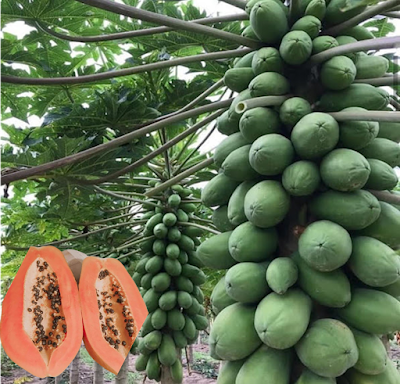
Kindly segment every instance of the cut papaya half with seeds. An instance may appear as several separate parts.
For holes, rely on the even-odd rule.
[[[83,339],[87,350],[91,357],[99,364],[114,374],[118,373],[136,338],[148,314],[146,306],[136,285],[121,262],[114,259],[102,259],[95,257],[88,257],[83,260],[79,286],[79,293],[81,302],[84,331]]]
[[[11,360],[33,375],[42,378],[49,376],[58,376],[68,367],[80,349],[83,335],[81,311],[77,283],[61,251],[54,247],[47,246],[40,248],[31,247],[24,259],[3,301],[0,335],[4,350]]]

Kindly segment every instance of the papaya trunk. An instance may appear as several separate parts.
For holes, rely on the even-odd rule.
[[[79,380],[79,376],[80,358],[80,352],[79,350],[77,354],[75,357],[70,366],[70,384],[78,384]]]
[[[162,366],[161,383],[162,384],[176,384],[174,380],[172,378],[170,372],[170,368],[165,366]]]
[[[94,373],[94,377],[93,384],[103,384],[104,382],[104,376],[103,367],[98,364],[99,363],[94,362],[94,368],[93,366]]]
[[[115,379],[115,384],[127,384],[128,382],[129,361],[129,360],[129,353]]]
[[[62,374],[56,377],[55,378],[55,384],[60,384],[62,380]]]
[[[191,343],[188,347],[187,345],[187,363],[190,365],[194,364],[193,363],[193,346]]]

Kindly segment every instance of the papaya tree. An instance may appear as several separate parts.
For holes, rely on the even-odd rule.
[[[5,166],[2,183],[17,196],[17,202],[33,219],[21,225],[9,204],[10,235],[4,241],[11,264],[25,246],[41,244],[51,236],[51,244],[72,246],[77,240],[81,251],[104,257],[116,257],[136,269],[134,275],[151,313],[142,330],[137,369],[146,371],[147,376],[165,383],[181,382],[180,348],[193,341],[197,331],[205,327],[200,286],[205,280],[200,266],[223,271],[212,295],[212,309],[217,315],[210,337],[211,356],[225,362],[219,380],[238,384],[261,381],[285,383],[319,379],[329,382],[345,373],[350,384],[367,375],[381,375],[384,382],[398,381],[377,336],[397,331],[400,315],[397,260],[392,251],[399,247],[399,213],[393,205],[399,204],[399,194],[389,192],[398,182],[393,168],[399,164],[398,68],[394,54],[379,55],[379,50],[395,48],[399,43],[390,20],[398,15],[399,1],[302,0],[224,1],[244,11],[214,18],[201,13],[189,2],[179,5],[152,1],[115,3],[107,0],[81,0],[74,2],[17,1],[3,6],[4,22],[23,20],[33,30],[20,41],[6,33],[3,46],[3,87],[5,115],[24,120],[33,113],[44,118],[42,126],[21,131],[14,126],[6,127],[11,143],[3,149]],[[197,153],[205,138],[188,154],[188,148],[204,127],[212,133],[216,119],[216,129],[226,137],[211,156]],[[172,76],[171,68],[183,65],[198,76],[186,83]],[[202,213],[199,191],[191,185],[210,179],[201,196],[202,204],[213,209],[212,224]],[[34,205],[26,202],[23,198],[29,191],[35,195]],[[215,234],[206,241],[198,230]],[[368,361],[379,354],[379,360],[372,368]],[[224,98],[225,90],[233,91],[234,98]],[[22,247],[15,245],[25,231]],[[382,261],[376,260],[374,250],[382,255]],[[121,65],[118,55],[128,57]],[[222,97],[211,102],[212,93]],[[324,345],[334,352],[327,356]],[[391,87],[390,94],[380,86]]]

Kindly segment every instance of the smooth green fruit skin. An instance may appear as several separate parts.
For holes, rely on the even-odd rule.
[[[250,15],[251,11],[255,4],[256,4],[263,1],[270,1],[268,0],[250,0],[246,2],[245,8],[245,12]],[[281,8],[284,12],[287,17],[288,15],[288,7],[285,6],[281,0],[274,0]]]
[[[177,218],[175,214],[171,213],[166,213],[163,217],[163,222],[167,227],[171,227],[175,225],[177,221]]]
[[[253,28],[249,25],[242,31],[241,35],[244,37],[258,41],[259,40],[257,36],[255,34]]]
[[[279,49],[281,56],[285,62],[291,65],[296,66],[300,65],[307,61],[310,56],[312,52],[312,41],[310,37],[306,32],[302,31],[291,31],[284,36],[281,42]]]
[[[264,345],[263,345],[246,360],[239,372],[236,379],[236,384],[264,383],[285,384],[289,384],[291,362],[292,360],[292,354],[290,350],[276,350]]]
[[[313,40],[312,45],[312,52],[313,54],[317,54],[326,50],[339,46],[338,42],[334,37],[330,36],[318,36]]]
[[[217,384],[235,384],[238,373],[242,366],[245,361],[246,360],[239,360],[237,361],[229,361],[223,362],[220,368],[217,379]]]
[[[385,370],[387,363],[388,358],[386,350],[384,344],[378,336],[359,331],[355,328],[351,328],[353,334],[356,342],[359,353],[359,358],[354,368],[360,372],[369,375],[376,375],[381,373]]]
[[[229,110],[227,110],[221,115],[216,119],[217,126],[217,130],[222,134],[227,135],[231,135],[239,131],[239,124],[238,119],[234,118],[232,118],[234,117],[229,115]]]
[[[258,183],[249,190],[246,195],[244,204],[245,214],[248,220],[255,225],[262,228],[267,228],[275,226],[284,219],[289,210],[290,200],[289,196],[278,181],[266,180]]]
[[[267,269],[266,277],[269,287],[276,293],[280,295],[286,293],[287,290],[297,282],[298,276],[298,269],[296,264],[291,258],[287,257],[279,257],[273,260],[272,260]]]
[[[177,292],[175,291],[168,291],[166,292],[160,296],[157,307],[158,307],[165,311],[169,311],[173,309],[176,306],[177,302]]]
[[[160,345],[162,340],[162,333],[158,331],[152,331],[143,338],[145,347],[153,351],[157,349]]]
[[[288,30],[288,21],[284,11],[275,1],[272,0],[259,2],[251,9],[250,16],[250,23],[257,37],[263,42],[269,44],[275,44],[279,42]]]
[[[373,139],[377,137],[379,130],[380,125],[378,122],[366,121],[349,121],[345,122],[340,122],[339,126],[340,130],[340,144],[344,147],[350,148],[356,150],[358,150],[368,145]],[[367,111],[363,108],[355,107],[344,108],[343,112],[359,112],[361,113]]]
[[[377,239],[386,244],[390,247],[397,250],[400,246],[400,239],[399,235],[400,231],[400,211],[391,205],[385,202],[379,202],[381,209],[380,215],[376,221],[369,226],[359,232],[362,236],[369,236]]]
[[[233,361],[242,359],[248,356],[253,352],[261,345],[261,341],[258,336],[254,326],[255,307],[250,306],[238,303],[235,303],[222,310],[216,318],[211,329],[209,340],[211,357],[218,360],[224,360]]]
[[[177,359],[174,364],[173,363],[170,367],[170,374],[173,381],[177,384],[181,384],[183,380],[183,371],[182,364],[180,360],[181,359]]]
[[[345,375],[348,380],[350,384],[398,384],[400,381],[400,374],[394,362],[388,361],[387,367],[386,367],[385,371],[377,375],[366,375],[354,369],[349,370]]]
[[[275,72],[282,73],[284,64],[277,49],[272,47],[264,47],[259,49],[253,57],[252,62],[252,70],[256,76],[262,73],[267,72]]]
[[[306,367],[318,375],[332,378],[340,376],[350,368],[356,364],[359,356],[357,346],[353,335],[350,329],[343,323],[337,320],[327,318],[318,320],[311,324],[304,336],[296,346],[296,351],[299,358]]]
[[[400,279],[394,283],[385,287],[379,288],[379,290],[389,294],[397,300],[400,301]]]
[[[253,303],[258,303],[270,290],[265,277],[266,275],[266,267],[263,263],[243,262],[232,266],[227,272],[225,276],[225,286],[227,294],[233,299],[238,302],[250,304]]]
[[[296,384],[336,384],[336,379],[334,378],[328,378],[319,376],[307,369],[304,369],[301,374],[301,375],[295,383]]]
[[[243,67],[245,68],[232,68],[226,71],[224,77],[224,82],[227,87],[232,90],[236,92],[240,92],[246,89],[251,81],[255,76],[252,68]]]
[[[146,372],[148,379],[153,380],[159,381],[160,380],[161,372],[161,368],[160,363],[158,359],[158,354],[157,352],[153,352],[150,356],[146,367]]]
[[[178,258],[180,253],[180,249],[178,245],[174,243],[169,243],[166,248],[166,253],[167,257],[174,260]]]
[[[150,355],[141,354],[140,353],[135,362],[135,369],[139,372],[143,372],[147,369],[146,368]]]
[[[330,112],[335,112],[340,111],[348,107],[360,107],[369,110],[383,110],[388,105],[389,99],[388,93],[382,89],[377,88],[369,84],[363,84],[353,84],[341,91],[328,91],[323,94],[320,100],[320,108],[325,111]]]
[[[308,5],[305,11],[305,15],[310,15],[314,16],[320,20],[322,22],[324,18],[326,13],[326,4],[325,0],[312,0]]]
[[[235,303],[236,301],[229,296],[226,291],[225,284],[225,276],[223,276],[216,285],[213,290],[210,298],[213,314],[217,315],[225,308],[230,305]]]
[[[177,227],[173,227],[169,229],[167,236],[168,240],[172,242],[176,242],[180,240],[181,236],[181,232],[180,231]]]
[[[350,86],[354,81],[356,77],[357,71],[356,67],[351,59],[345,56],[336,56],[323,63],[321,68],[320,77],[322,84],[327,88],[331,90],[342,90]]]
[[[229,239],[229,250],[232,257],[239,262],[259,262],[271,259],[278,246],[278,235],[275,228],[262,229],[255,226],[249,222],[245,222],[237,227],[232,233]]]
[[[274,110],[270,108],[261,107],[257,107],[245,111],[240,119],[239,124],[239,128],[242,135],[248,142],[253,142],[260,137],[272,133],[276,133],[279,131],[280,123],[278,114]]]
[[[348,193],[330,190],[322,193],[313,199],[309,205],[310,210],[317,218],[332,221],[340,225],[348,230],[360,230],[367,227],[377,220],[380,214],[381,210],[378,200],[370,192],[363,190],[359,190]]]
[[[157,292],[152,289],[149,289],[145,294],[143,297],[143,299],[145,303],[149,313],[154,312],[158,307],[158,300],[160,299],[161,295],[161,293]]]
[[[178,276],[181,274],[182,268],[181,264],[178,260],[167,258],[165,258],[164,263],[164,268],[167,273],[171,276],[176,277],[174,276]]]
[[[245,139],[240,132],[237,132],[227,137],[219,144],[215,150],[213,157],[215,163],[220,167],[224,161],[228,156],[231,153],[235,150],[246,145],[250,143]]]
[[[306,115],[312,112],[311,106],[309,102],[303,98],[297,97],[293,97],[284,101],[280,108],[279,113],[280,120],[284,123],[283,124],[289,128],[293,128],[298,122],[302,118]]]
[[[318,112],[313,112],[303,117],[294,127],[291,134],[291,140],[297,154],[302,158],[307,160],[320,158],[332,150],[337,145],[339,138],[339,126],[335,119],[333,119],[329,114]]]
[[[322,180],[327,186],[335,190],[346,192],[350,192],[362,188],[366,183],[369,177],[371,171],[370,166],[366,158],[359,153],[350,149],[340,148],[332,151],[323,158],[320,167],[320,172]]]
[[[364,40],[374,39],[375,37],[368,29],[362,26],[358,25],[358,26],[353,27],[342,32],[345,35],[350,36],[354,38],[359,41]]]
[[[306,15],[301,18],[294,23],[291,29],[293,31],[303,31],[307,33],[310,37],[312,39],[316,38],[319,34],[322,25],[320,19],[312,15]]]
[[[353,250],[348,265],[357,278],[364,283],[373,287],[383,287],[395,283],[400,277],[400,258],[392,249],[382,242],[374,238],[365,236],[359,236],[357,237],[353,237]]]
[[[164,334],[162,338],[162,341],[160,346],[158,350],[158,357],[161,364],[165,366],[171,366],[177,361],[178,357],[175,344],[173,339],[172,336],[168,335],[169,334]]]
[[[160,308],[157,308],[151,315],[151,323],[154,328],[154,329],[159,330],[163,328],[166,325],[167,321],[167,313]]]
[[[399,143],[400,141],[400,123],[392,122],[380,122],[379,125],[379,130],[378,137],[388,139],[397,143]]]
[[[371,158],[380,160],[385,162],[392,167],[400,166],[400,146],[396,143],[390,140],[382,138],[375,138],[365,147],[359,151],[367,158]]]
[[[180,276],[176,277],[174,281],[175,281],[176,288],[179,290],[185,291],[189,293],[193,292],[194,285],[193,284],[190,279],[189,279],[184,276]]]
[[[356,63],[357,74],[356,77],[358,79],[368,79],[372,78],[381,77],[385,75],[389,68],[389,60],[382,56],[366,56],[358,56]]]
[[[321,272],[330,272],[344,265],[350,258],[352,251],[352,241],[349,233],[344,228],[337,224],[326,220],[316,221],[307,226],[307,227],[300,237],[298,251],[303,260],[312,268]]]
[[[288,93],[290,89],[290,84],[288,80],[282,75],[278,73],[274,72],[265,72],[258,75],[250,82],[249,87],[250,93],[252,98],[256,97],[265,96],[275,96],[284,95]]]
[[[152,278],[151,283],[151,287],[157,292],[163,292],[169,288],[171,282],[171,278],[170,277],[167,273],[163,272],[161,272]]]
[[[177,208],[179,205],[181,201],[181,196],[180,198],[179,194],[173,194],[169,196],[168,201],[169,206],[174,207],[172,208]]]
[[[215,236],[210,237],[201,244],[197,249],[197,255],[199,259],[203,262],[205,266],[215,269],[227,269],[237,263],[231,256],[229,250],[229,238],[232,232],[226,232]]]
[[[251,146],[249,153],[249,161],[252,168],[259,174],[270,176],[281,174],[287,166],[288,166],[292,163],[294,156],[294,152],[293,147],[289,139],[281,135],[273,133],[259,137]]]
[[[251,145],[246,145],[242,147],[235,150],[229,154],[221,166],[223,173],[228,177],[233,180],[241,182],[251,180],[257,177],[258,175],[257,171],[252,166],[249,161]]]
[[[293,347],[300,339],[306,331],[309,324],[312,306],[312,300],[304,293],[298,289],[292,289],[281,295],[274,292],[269,294],[258,304],[255,316],[254,326],[260,338],[264,344],[276,349],[287,349]]]
[[[233,192],[240,183],[229,178],[222,173],[220,173],[208,182],[202,191],[201,197],[203,204],[209,207],[215,207],[220,205],[224,205],[228,203],[229,199]]]
[[[342,35],[338,36],[336,36],[336,39],[338,43],[340,46],[353,43],[356,43],[357,41],[356,39],[350,36]],[[357,58],[360,53],[361,52],[350,52],[352,53],[347,53],[343,55],[349,58],[354,62],[356,62]]]
[[[253,51],[247,54],[242,57],[238,58],[238,60],[234,63],[234,67],[237,68],[247,67],[251,67],[253,56],[255,55],[256,51]]]
[[[216,228],[222,232],[225,232],[233,230],[236,227],[229,221],[228,216],[228,207],[227,205],[223,205],[214,210],[212,216],[212,221]]]
[[[318,303],[328,307],[339,308],[344,307],[351,301],[351,288],[350,283],[345,273],[340,268],[331,272],[320,272],[309,267],[296,251],[291,257],[298,267],[298,283],[299,287]]]
[[[229,222],[235,227],[247,221],[247,218],[245,214],[244,207],[244,202],[247,192],[258,182],[254,181],[245,181],[238,186],[232,194],[229,200],[228,204],[227,213]]]
[[[318,187],[321,179],[318,167],[314,162],[303,160],[294,163],[288,166],[284,171],[282,177],[282,185],[290,195],[295,196],[307,196],[313,194]]]
[[[152,251],[153,249],[154,254],[160,257],[160,256],[164,256],[166,251],[166,242],[165,244],[164,240],[158,239],[154,241]]]
[[[390,295],[386,293],[372,289],[355,288],[352,293],[352,300],[346,307],[337,310],[337,314],[348,324],[362,331],[378,335],[387,334],[398,330],[400,322],[400,302]]]
[[[361,4],[361,5],[346,8],[346,0],[331,0],[328,4],[324,21],[328,25],[336,25],[346,21],[351,18],[357,15],[366,9],[366,5]]]
[[[176,346],[179,348],[185,348],[187,345],[188,344],[186,336],[184,335],[182,331],[173,331],[172,335]]]

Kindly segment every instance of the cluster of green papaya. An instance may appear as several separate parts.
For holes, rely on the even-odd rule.
[[[233,68],[226,71],[225,84],[238,94],[230,107],[217,121],[217,129],[227,136],[215,150],[214,159],[220,171],[203,189],[202,202],[213,209],[213,222],[222,233],[207,239],[197,249],[198,258],[209,268],[228,270],[212,292],[211,303],[216,316],[210,335],[211,357],[224,361],[217,384],[245,384],[254,383],[277,384],[400,384],[400,375],[388,356],[381,337],[400,330],[400,258],[394,251],[400,247],[400,210],[378,199],[370,190],[392,190],[399,181],[393,168],[400,165],[400,123],[364,121],[336,121],[330,112],[376,110],[389,109],[389,96],[384,90],[359,80],[384,76],[389,64],[385,58],[360,52],[337,56],[317,66],[311,64],[309,59],[312,55],[337,46],[373,37],[370,31],[360,26],[349,29],[341,36],[334,37],[323,34],[323,29],[347,20],[365,9],[364,4],[346,11],[346,0],[299,0],[289,16],[288,6],[278,0],[249,0],[246,9],[250,16],[250,24],[243,35],[262,41],[266,46],[235,61]],[[250,108],[243,113],[237,106],[241,102],[264,96],[288,96],[281,105]]]
[[[200,286],[206,281],[206,276],[200,268],[202,264],[196,254],[196,246],[200,244],[199,237],[202,233],[200,229],[189,224],[196,206],[188,200],[193,191],[180,185],[174,185],[171,189],[167,190],[154,208],[150,206],[148,211],[143,217],[148,220],[143,231],[143,236],[148,239],[141,243],[141,249],[144,253],[137,265],[133,278],[140,290],[149,312],[140,332],[140,338],[138,348],[140,354],[136,362],[136,370],[144,371],[149,379],[160,381],[164,371],[169,368],[168,375],[169,379],[176,383],[181,383],[183,376],[181,360],[181,349],[197,341],[199,330],[207,329],[208,323],[202,304],[204,297]],[[153,187],[159,185],[153,180],[148,183]]]

